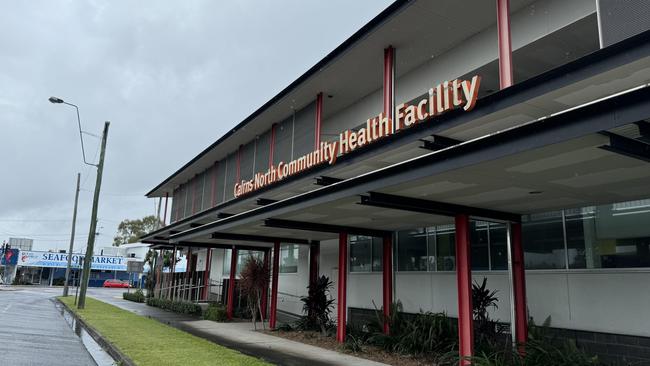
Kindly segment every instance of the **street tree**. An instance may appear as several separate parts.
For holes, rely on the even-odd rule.
[[[152,231],[161,226],[161,224],[156,216],[151,215],[140,219],[131,220],[129,219],[124,220],[118,225],[117,234],[114,238],[113,246],[119,246],[123,244],[138,242],[140,237],[147,233]]]

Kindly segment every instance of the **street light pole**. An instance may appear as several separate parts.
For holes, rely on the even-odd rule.
[[[100,189],[102,178],[107,137],[110,122],[106,121],[103,130],[99,162],[97,165],[97,174],[94,194],[91,218],[90,229],[86,251],[82,274],[82,280],[77,307],[82,310],[85,306],[85,302],[86,292],[89,280],[96,233],[97,217]]]
[[[74,206],[70,243],[68,253],[67,263],[65,275],[65,280],[63,292],[63,297],[68,296],[69,288],[68,282],[71,270],[72,255],[73,251],[75,232],[76,220],[77,214],[78,200],[80,188],[80,172],[77,175],[77,181]]]

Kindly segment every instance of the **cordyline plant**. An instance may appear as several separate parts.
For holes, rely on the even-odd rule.
[[[308,286],[308,295],[300,299],[303,303],[303,311],[307,314],[299,320],[299,327],[303,329],[316,329],[320,330],[323,336],[327,335],[327,330],[331,325],[330,313],[334,300],[329,297],[329,293],[332,287],[332,282],[328,277],[323,275],[317,278],[316,281]]]
[[[268,285],[270,277],[269,274],[269,268],[261,258],[251,255],[248,256],[240,274],[240,285],[244,294],[247,296],[247,304],[251,314],[255,329],[257,326],[256,322],[258,314],[261,320],[263,328],[265,327],[261,302],[263,296],[264,290]]]

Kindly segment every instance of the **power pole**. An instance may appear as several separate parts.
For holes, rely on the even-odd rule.
[[[108,131],[110,122],[106,121],[104,127],[102,138],[99,162],[97,166],[97,173],[91,217],[90,228],[84,263],[83,262],[82,278],[77,307],[79,309],[83,309],[85,306],[86,291],[88,286],[91,269],[94,246],[96,234],[97,218],[98,204],[103,171],[105,152]]]
[[[75,197],[73,215],[70,243],[68,253],[67,263],[65,275],[65,282],[63,292],[64,297],[68,296],[69,291],[69,287],[68,283],[71,270],[72,255],[73,251],[75,233],[76,219],[77,215],[78,199],[80,188],[80,172],[77,175],[77,181]]]

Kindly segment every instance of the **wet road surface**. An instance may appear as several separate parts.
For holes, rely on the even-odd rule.
[[[81,340],[62,316],[52,299],[61,293],[61,289],[35,288],[0,289],[0,364],[11,366],[33,366],[42,365],[55,366],[84,365],[95,366],[95,362],[84,346]]]

